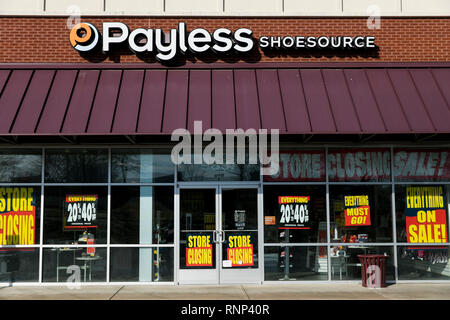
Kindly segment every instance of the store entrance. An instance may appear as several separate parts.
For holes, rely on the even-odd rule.
[[[260,208],[257,187],[228,187],[217,186],[213,187],[188,187],[179,189],[179,262],[178,283],[183,284],[253,283],[262,283],[261,262],[259,258],[260,250],[259,245],[263,242],[257,229],[262,228],[260,216]]]

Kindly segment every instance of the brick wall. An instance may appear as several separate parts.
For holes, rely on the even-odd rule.
[[[450,61],[450,18],[382,18],[380,30],[368,30],[365,19],[357,18],[197,18],[184,19],[168,18],[126,18],[122,17],[101,19],[88,17],[81,20],[93,23],[100,28],[103,21],[120,21],[125,23],[132,29],[139,27],[148,28],[161,28],[168,30],[177,26],[178,21],[185,21],[189,30],[200,26],[211,31],[219,27],[224,27],[234,30],[244,26],[253,30],[255,38],[265,34],[269,36],[298,35],[306,36],[371,35],[376,36],[377,51],[355,53],[350,51],[346,54],[330,52],[308,52],[304,51],[279,53],[275,52],[267,53],[256,51],[244,61],[280,62],[345,61]],[[113,56],[83,57],[72,48],[68,41],[67,18],[35,18],[1,17],[0,22],[0,62],[86,62],[90,61],[101,62],[153,62],[152,58],[138,57],[127,52]],[[187,58],[191,61],[215,62],[216,57]],[[218,60],[238,62],[241,57],[230,57]]]

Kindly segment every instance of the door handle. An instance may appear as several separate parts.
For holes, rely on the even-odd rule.
[[[220,235],[221,241],[219,242],[224,243],[225,241],[225,234],[223,230],[221,230],[220,232],[219,230],[221,237]]]
[[[217,243],[216,235],[217,231],[215,229],[213,232],[213,242],[216,243]]]

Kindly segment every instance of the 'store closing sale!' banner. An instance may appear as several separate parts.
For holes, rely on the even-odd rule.
[[[412,186],[406,188],[406,221],[407,243],[447,243],[447,228],[445,202],[442,186]]]
[[[0,245],[30,245],[35,244],[36,203],[35,200],[35,188],[31,187],[0,187]]]

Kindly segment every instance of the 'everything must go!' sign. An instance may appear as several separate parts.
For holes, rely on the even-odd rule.
[[[407,243],[447,243],[447,226],[446,217],[447,213],[445,207],[445,199],[442,186],[412,186],[406,188],[406,221]]]
[[[353,195],[351,196],[345,196],[345,205],[344,210],[345,222],[345,226],[371,226],[369,199],[368,195]]]

